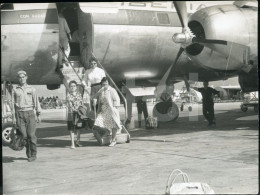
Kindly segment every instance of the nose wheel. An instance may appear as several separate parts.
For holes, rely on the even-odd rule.
[[[167,122],[176,120],[179,116],[179,110],[177,105],[173,102],[158,102],[154,107],[153,112],[153,116],[157,118],[159,122]]]

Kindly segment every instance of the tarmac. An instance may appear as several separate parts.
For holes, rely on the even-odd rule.
[[[207,127],[207,123],[201,113],[201,105],[193,105],[193,111],[189,112],[186,107],[180,114],[179,119],[174,122],[160,123],[159,129],[146,130],[143,123],[142,128],[135,128],[130,131],[131,143],[119,144],[113,147],[99,146],[90,130],[82,130],[81,139],[82,147],[70,149],[70,140],[66,125],[64,109],[50,110],[44,110],[42,116],[42,123],[38,125],[37,133],[38,141],[38,151],[37,160],[33,162],[28,162],[26,157],[25,150],[15,151],[6,146],[2,146],[3,194],[12,195],[51,194],[127,194],[164,194],[167,180],[171,172],[175,169],[180,169],[188,174],[190,182],[199,182],[206,183],[214,190],[215,194],[257,194],[259,190],[259,170],[258,166],[259,152],[259,132],[258,115],[251,107],[246,113],[240,110],[240,103],[215,103],[215,114],[217,121],[217,127]],[[133,106],[133,115],[135,120],[137,119],[136,108]],[[148,109],[150,114],[154,104],[150,103]],[[120,107],[122,116],[124,109]],[[177,182],[182,182],[180,177]]]

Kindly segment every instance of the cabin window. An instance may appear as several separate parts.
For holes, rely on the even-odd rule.
[[[160,24],[170,24],[170,22],[169,17],[167,13],[157,13],[158,20]]]

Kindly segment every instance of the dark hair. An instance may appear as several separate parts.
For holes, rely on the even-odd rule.
[[[95,61],[97,64],[97,60],[94,58],[92,58],[88,61],[90,62]]]
[[[77,86],[77,82],[74,80],[73,80],[69,82],[69,86],[73,83],[75,83]]]
[[[107,81],[108,81],[107,77],[103,77],[101,81],[101,85],[102,84]]]

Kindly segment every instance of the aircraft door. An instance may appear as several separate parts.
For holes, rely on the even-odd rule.
[[[78,22],[80,41],[80,56],[81,62],[85,68],[88,68],[89,64],[89,59],[91,58],[93,50],[94,40],[94,30],[92,16],[90,13],[86,13],[79,9],[78,14]]]

